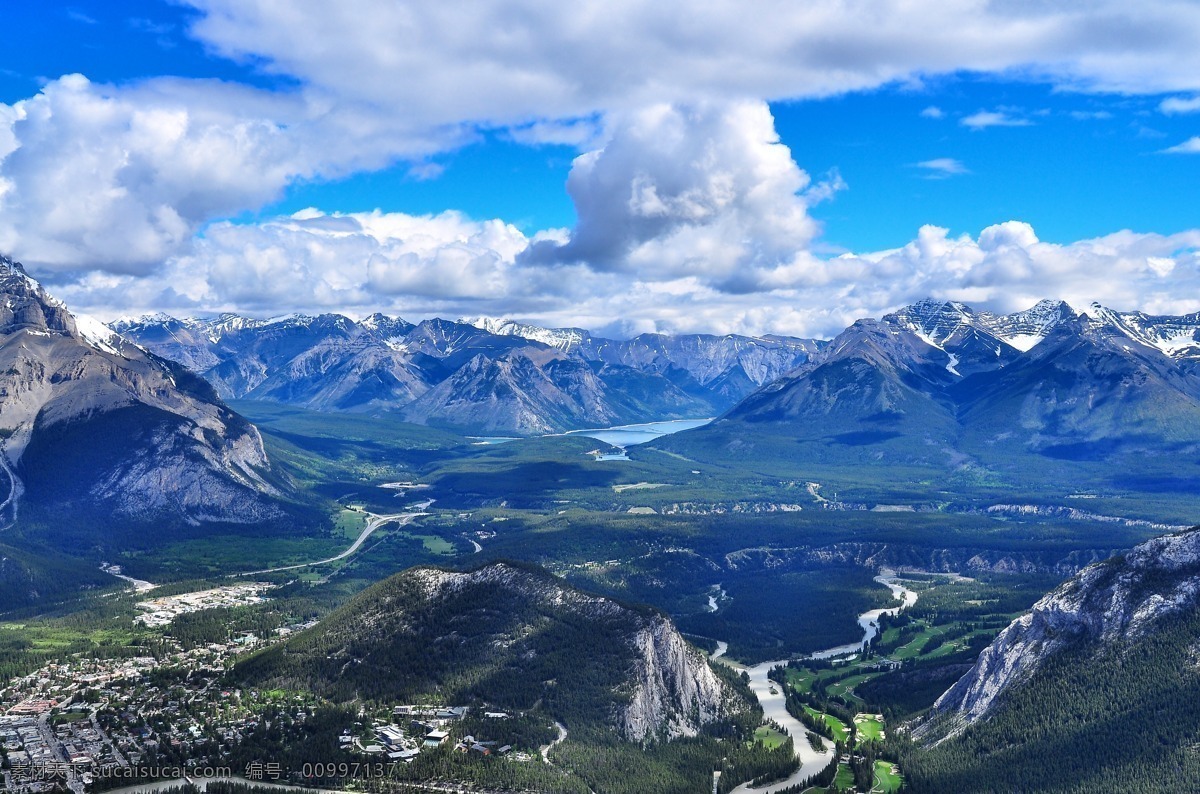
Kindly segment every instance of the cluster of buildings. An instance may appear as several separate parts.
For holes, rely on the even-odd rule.
[[[20,794],[35,794],[64,786],[79,794],[93,781],[93,774],[98,768],[128,768],[132,763],[96,720],[94,715],[87,712],[60,712],[65,717],[54,721],[49,713],[36,716],[10,713],[0,717],[0,738],[7,763],[3,771],[4,790]],[[70,706],[68,701],[61,708]]]
[[[77,656],[50,663],[30,674],[7,682],[0,690],[0,753],[4,758],[0,790],[20,794],[37,794],[67,787],[76,794],[83,794],[94,777],[128,777],[141,765],[169,763],[184,769],[197,769],[237,748],[257,726],[267,700],[277,707],[281,705],[258,691],[223,690],[220,685],[230,659],[262,640],[241,638],[187,650],[167,640],[158,657],[96,658]],[[282,704],[290,722],[308,717],[302,705]],[[154,672],[166,667],[183,673],[174,683],[165,683]],[[300,623],[276,631],[280,637],[304,627]],[[240,589],[237,599],[254,593]]]
[[[392,723],[375,722],[372,735],[374,743],[364,744],[348,730],[343,732],[340,742],[343,749],[350,749],[369,755],[384,755],[389,761],[409,763],[424,750],[436,749],[451,742],[453,725],[465,717],[469,709],[465,706],[441,707],[413,705],[404,705],[393,708]],[[455,743],[454,747],[457,752],[505,756],[513,752],[513,746],[495,741],[479,739],[472,735],[465,735]],[[481,714],[486,720],[508,720],[511,715],[500,711],[486,711]]]
[[[140,602],[136,606],[143,612],[134,619],[150,628],[167,626],[180,615],[205,609],[234,607],[262,603],[265,599],[261,594],[273,586],[262,582],[246,582],[214,589],[152,599]]]

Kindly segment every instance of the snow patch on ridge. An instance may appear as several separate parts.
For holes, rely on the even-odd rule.
[[[116,332],[97,319],[89,315],[78,313],[74,313],[74,317],[77,329],[80,335],[89,343],[102,351],[116,355],[121,355],[118,346],[123,339]]]

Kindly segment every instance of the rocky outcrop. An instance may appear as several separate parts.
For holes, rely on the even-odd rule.
[[[1127,554],[1090,566],[1036,603],[1030,611],[1010,624],[981,655],[972,669],[935,703],[933,717],[917,729],[917,734],[931,740],[956,733],[972,723],[983,718],[1003,699],[1004,693],[1035,674],[1047,660],[1064,649],[1086,643],[1110,644],[1120,640],[1133,640],[1152,630],[1158,620],[1195,605],[1200,601],[1200,528],[1142,543]]]
[[[687,736],[695,736],[703,725],[721,718],[729,712],[731,695],[698,650],[685,641],[666,618],[658,618],[639,631],[633,641],[636,653],[633,694],[628,705],[617,716],[618,726],[625,737],[637,741],[658,738],[672,739]]]
[[[969,574],[973,572],[1015,573],[1045,573],[1072,576],[1088,565],[1106,559],[1119,550],[1111,547],[1075,550],[1065,553],[1054,551],[1001,551],[970,547],[938,548],[896,543],[864,542],[842,542],[823,546],[782,548],[762,547],[741,549],[725,554],[723,565],[731,570],[780,569],[801,565],[854,565],[871,569],[886,568],[905,570]]]

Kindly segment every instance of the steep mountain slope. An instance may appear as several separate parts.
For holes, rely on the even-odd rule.
[[[992,443],[1018,444],[1054,457],[1093,458],[1131,447],[1154,448],[1165,453],[1177,445],[1200,442],[1200,382],[1161,350],[1129,338],[1105,320],[1082,315],[1052,328],[1038,345],[1008,367],[965,380],[948,390],[958,406],[961,422]]]
[[[646,609],[637,609],[581,592],[539,569],[507,563],[493,563],[462,574],[434,568],[412,568],[368,589],[318,626],[239,665],[237,675],[252,683],[302,685],[336,700],[373,699],[407,703],[435,693],[449,703],[480,700],[502,708],[530,709],[539,704],[573,731],[590,728],[615,729],[626,739],[637,742],[694,735],[704,726],[746,706],[712,670],[702,653],[688,645],[664,616]]]
[[[860,460],[865,453],[890,462],[940,463],[946,457],[940,450],[954,444],[958,431],[952,407],[939,397],[940,391],[959,376],[947,370],[952,360],[946,352],[885,321],[859,320],[832,341],[822,354],[791,374],[754,392],[719,420],[702,429],[660,439],[656,444],[698,459],[726,459],[834,461]]]
[[[1200,528],[1175,535],[1155,539],[1134,548],[1127,555],[1090,566],[1036,603],[1030,612],[1007,627],[980,657],[973,669],[937,701],[934,712],[959,717],[962,728],[985,717],[1007,690],[1032,677],[1055,654],[1071,646],[1090,643],[1108,644],[1137,639],[1155,629],[1156,622],[1195,607],[1200,599]]]
[[[90,562],[71,557],[45,548],[31,550],[23,538],[19,547],[0,542],[0,613],[34,604],[49,602],[84,591],[113,585],[113,578]]]
[[[256,428],[220,403],[207,384],[184,369],[115,338],[97,338],[93,320],[80,322],[12,260],[0,259],[0,403],[0,468],[4,469],[0,507],[10,519],[26,507],[32,515],[53,515],[60,525],[65,517],[85,514],[142,525],[152,521],[197,525],[205,522],[252,523],[280,518],[281,481],[272,472]]]
[[[1019,358],[1019,351],[996,331],[995,326],[1003,324],[1004,320],[998,321],[990,314],[976,312],[966,305],[955,302],[940,302],[927,300],[919,302],[883,318],[884,324],[910,331],[928,345],[944,351],[948,360],[944,368],[952,375],[963,377],[981,371],[988,371],[1006,366]]]
[[[618,415],[604,405],[600,392],[603,387],[586,366],[574,394],[568,392],[528,356],[518,353],[495,359],[480,354],[402,411],[404,418],[418,423],[451,426],[486,432],[515,432],[528,435],[552,433],[559,428],[591,424],[606,425],[614,423]]]
[[[942,696],[914,733],[923,743],[936,746],[930,753],[914,753],[908,777],[915,791],[1176,791],[1192,789],[1200,764],[1195,748],[1200,736],[1200,717],[1192,707],[1200,691],[1200,528],[1143,543],[1124,556],[1093,565],[1040,600],[1029,613],[1011,623],[982,654],[971,671]]]

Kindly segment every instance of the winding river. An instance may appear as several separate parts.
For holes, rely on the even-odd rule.
[[[756,788],[743,783],[730,794],[771,794],[796,785],[821,771],[832,759],[834,751],[832,743],[826,740],[826,751],[814,751],[807,740],[805,727],[787,712],[783,688],[768,678],[769,671],[774,667],[788,664],[788,659],[764,662],[750,668],[725,659],[728,642],[718,641],[717,648],[711,656],[739,671],[746,671],[750,678],[750,687],[763,709],[765,718],[775,721],[792,737],[796,755],[800,762],[799,769],[787,778]],[[884,614],[894,614],[917,603],[917,594],[901,585],[894,570],[882,569],[875,581],[888,587],[901,603],[896,606],[868,611],[859,616],[858,622],[863,631],[862,641],[814,653],[805,658],[826,659],[860,651],[877,635],[879,618]],[[114,790],[111,794],[154,794],[172,786],[177,786],[183,781],[169,780]],[[297,787],[255,781],[254,785],[264,785],[284,791],[299,792],[306,791]],[[431,791],[457,791],[452,787],[430,786]],[[203,791],[208,781],[200,779],[194,781]],[[327,790],[320,790],[321,794],[340,794]],[[558,726],[562,732],[559,742],[565,735],[565,730]],[[246,782],[233,777],[233,782]]]
[[[788,778],[755,788],[743,783],[730,794],[771,794],[796,785],[824,769],[833,758],[834,750],[832,743],[825,739],[826,750],[822,753],[811,748],[806,735],[806,728],[786,710],[784,688],[770,680],[767,676],[772,668],[786,665],[789,660],[768,661],[749,667],[722,659],[728,648],[728,644],[720,641],[711,658],[720,659],[735,669],[746,672],[750,678],[750,687],[763,709],[764,717],[778,723],[792,738],[796,755],[800,762],[799,768]],[[897,606],[872,610],[859,615],[858,622],[863,631],[862,641],[814,653],[805,658],[826,659],[862,651],[878,632],[878,619],[885,614],[895,614],[916,604],[917,594],[901,585],[894,571],[883,569],[874,581],[887,586],[901,603]]]

